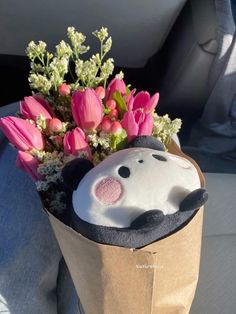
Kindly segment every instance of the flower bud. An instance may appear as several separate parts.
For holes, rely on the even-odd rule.
[[[116,109],[112,109],[109,114],[109,117],[112,119],[117,119],[119,115],[118,110]]]
[[[106,107],[111,110],[115,109],[116,108],[116,104],[115,100],[111,99],[109,99],[106,103]]]
[[[65,83],[61,84],[58,88],[58,91],[61,96],[65,96],[70,94],[70,86]]]
[[[63,127],[63,125],[61,121],[57,118],[52,118],[54,119],[50,119],[48,122],[48,130],[53,133],[55,132],[56,133],[61,131]]]
[[[98,86],[95,90],[96,94],[98,95],[100,99],[104,99],[105,97],[105,90],[103,86]]]
[[[85,91],[81,92],[82,91],[77,91],[73,94],[72,99],[72,114],[75,121],[78,126],[84,130],[91,130],[96,129],[99,124],[101,123],[103,116],[103,110],[102,103],[100,99],[94,90],[86,87]]]
[[[120,93],[122,96],[126,94],[126,86],[124,81],[120,79],[114,78],[109,84],[106,91],[106,100],[112,99],[113,97],[114,92],[116,91],[120,92]]]
[[[91,152],[88,144],[86,141],[84,132],[78,127],[77,126],[74,130],[70,131],[67,132],[64,137],[64,151],[65,155],[69,155],[71,154],[75,156],[79,155],[80,153],[85,152],[87,155],[89,160],[90,158],[91,160]]]
[[[122,126],[120,122],[118,121],[113,121],[110,129],[110,132],[117,135],[120,134],[121,134],[122,130]]]
[[[107,132],[105,133],[109,133],[111,128],[112,122],[110,119],[111,118],[106,117],[104,118],[103,119],[101,123],[101,127],[102,131]]]

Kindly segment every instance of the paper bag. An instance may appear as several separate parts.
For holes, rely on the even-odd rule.
[[[132,249],[101,244],[88,240],[46,211],[58,242],[68,267],[77,292],[86,314],[182,314],[189,313],[198,280],[200,257],[202,229],[203,208],[200,208],[187,224],[181,229],[163,239],[139,249]],[[202,186],[204,186],[204,178],[198,166],[177,147],[173,140],[169,147],[169,152],[188,158],[197,167]]]

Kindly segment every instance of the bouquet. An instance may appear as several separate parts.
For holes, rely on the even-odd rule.
[[[106,28],[93,32],[100,45],[99,52],[85,60],[84,55],[90,48],[85,44],[86,36],[76,31],[74,27],[68,27],[68,42],[62,41],[57,45],[54,53],[48,52],[44,42],[29,42],[26,52],[32,64],[29,78],[32,94],[20,102],[20,110],[16,117],[11,116],[0,119],[0,126],[12,145],[18,150],[16,165],[29,174],[35,183],[57,239],[72,276],[75,286],[87,313],[188,313],[197,283],[200,252],[202,220],[202,211],[196,210],[204,204],[198,200],[205,195],[197,193],[185,198],[181,205],[184,212],[194,200],[195,207],[183,219],[177,215],[167,221],[168,234],[163,234],[163,230],[157,234],[153,233],[148,243],[142,240],[147,233],[147,225],[153,218],[156,222],[163,218],[159,211],[153,211],[145,221],[144,233],[136,232],[142,244],[134,246],[125,236],[123,242],[105,242],[100,236],[94,239],[87,235],[87,230],[95,230],[83,225],[85,232],[80,232],[80,225],[75,218],[74,227],[75,231],[57,218],[67,214],[69,209],[68,202],[72,192],[67,191],[71,182],[77,187],[79,181],[73,177],[75,172],[85,175],[85,169],[88,164],[101,174],[107,161],[111,164],[114,156],[126,155],[126,148],[140,143],[140,139],[161,142],[161,154],[152,153],[152,157],[165,162],[167,157],[184,168],[190,168],[198,174],[199,187],[204,185],[204,180],[200,170],[194,161],[184,155],[172,139],[181,127],[181,119],[171,120],[168,115],[160,116],[155,112],[159,97],[159,93],[151,95],[146,91],[138,91],[130,85],[125,83],[122,71],[113,77],[114,63],[113,59],[107,57],[112,45],[112,40]],[[117,180],[103,180],[96,191],[105,204],[118,195],[112,189],[118,186]],[[123,167],[121,176],[127,179],[130,171],[127,167]],[[138,229],[143,218],[134,221],[132,227]],[[85,193],[81,195],[80,201],[90,187],[85,184]],[[178,228],[173,229],[173,222],[178,221]],[[193,246],[196,254],[191,257]],[[120,195],[123,187],[118,185]],[[65,169],[69,169],[69,180]],[[109,195],[103,195],[104,188]],[[183,288],[187,295],[182,295]],[[139,159],[140,164],[145,160]]]
[[[66,207],[64,192],[60,189],[61,171],[67,162],[75,158],[88,158],[96,165],[109,155],[124,147],[126,141],[138,135],[153,135],[166,144],[170,142],[172,136],[177,133],[181,125],[181,119],[171,121],[168,115],[160,116],[154,112],[159,99],[159,93],[155,94],[151,97],[147,91],[137,91],[124,83],[122,72],[117,75],[107,84],[109,78],[114,71],[113,58],[105,58],[111,48],[112,40],[105,27],[93,33],[100,43],[100,52],[85,61],[82,57],[90,48],[84,44],[86,37],[69,26],[68,31],[69,44],[62,40],[57,46],[55,54],[48,52],[45,43],[41,41],[37,44],[33,41],[29,43],[26,52],[31,62],[31,69],[29,80],[33,94],[20,102],[20,111],[17,117],[7,117],[0,120],[0,125],[11,144],[19,150],[17,158],[17,165],[29,174],[35,182],[38,190],[41,194],[47,208],[53,212],[62,212]]]

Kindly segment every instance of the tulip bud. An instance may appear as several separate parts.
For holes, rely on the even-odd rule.
[[[105,133],[109,133],[111,128],[112,122],[110,119],[111,118],[106,117],[104,118],[103,119],[101,123],[101,127],[102,131],[107,132]]]
[[[85,152],[87,155],[89,160],[90,158],[91,160],[91,152],[88,144],[86,141],[84,132],[78,127],[77,126],[74,130],[70,131],[67,132],[64,137],[64,151],[65,155],[69,155],[71,154],[75,156],[79,155],[80,153]]]
[[[84,130],[91,130],[96,129],[99,124],[101,123],[103,116],[103,110],[102,103],[100,99],[94,90],[86,87],[85,91],[81,92],[82,91],[77,91],[73,94],[72,99],[72,114],[76,124]]]
[[[105,90],[103,86],[98,86],[95,90],[96,94],[98,95],[100,99],[104,99],[105,95]]]
[[[24,171],[35,181],[42,180],[43,178],[37,171],[38,165],[39,163],[37,159],[28,153],[26,152],[19,151],[17,156],[16,163],[17,167],[21,168]]]
[[[120,92],[121,95],[125,95],[126,93],[126,86],[124,81],[120,79],[114,78],[109,84],[106,91],[106,100],[112,99],[113,97],[114,92],[116,91]]]
[[[116,104],[115,100],[111,99],[109,99],[106,103],[106,107],[111,110],[115,109],[116,108]]]
[[[63,126],[62,122],[57,118],[52,118],[54,119],[50,119],[48,122],[48,130],[53,133],[60,132],[62,130]]]
[[[114,123],[113,121],[110,129],[110,132],[117,135],[120,134],[121,134],[122,130],[122,127],[120,122],[118,121],[114,121]]]
[[[36,121],[38,116],[42,115],[46,120],[51,119],[52,117],[42,104],[33,97],[31,96],[27,97],[24,97],[24,101],[21,101],[20,104],[20,112],[22,116],[26,119],[31,119],[35,121]]]
[[[65,96],[70,94],[70,86],[65,83],[61,84],[58,88],[58,91],[61,96]]]
[[[22,119],[14,117],[8,116],[9,117],[1,118],[0,121],[0,126],[2,129],[5,135],[12,144],[20,150],[25,151],[29,151],[35,148],[41,151],[44,147],[44,142],[43,137],[38,128],[26,121]]]

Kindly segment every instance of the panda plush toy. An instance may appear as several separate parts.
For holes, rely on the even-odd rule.
[[[196,168],[187,159],[165,152],[162,144],[154,138],[149,136],[136,137],[126,148],[111,155],[94,168],[90,161],[83,159],[76,159],[66,165],[62,172],[64,183],[71,192],[70,196],[72,208],[72,227],[88,239],[104,244],[114,245],[131,248],[140,248],[170,234],[188,222],[196,212],[207,200],[208,196],[206,190],[201,188],[198,174]]]

